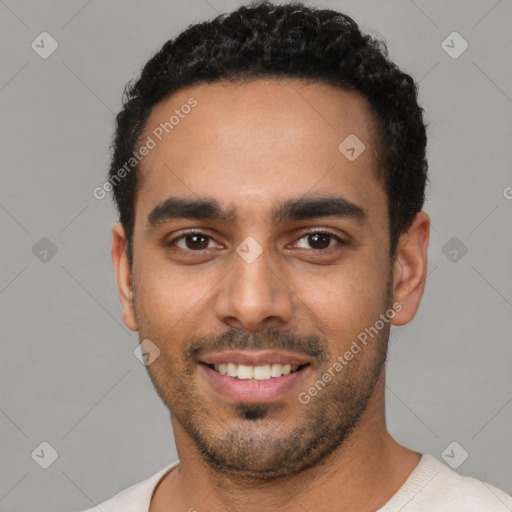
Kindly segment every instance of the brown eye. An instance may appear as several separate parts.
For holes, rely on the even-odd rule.
[[[329,243],[332,236],[320,233],[316,233],[308,236],[308,242],[312,248],[317,249],[324,249],[328,247],[329,247]]]
[[[185,233],[169,241],[166,245],[173,249],[177,248],[185,252],[197,252],[209,249],[213,246],[209,243],[213,242],[213,238],[210,236],[203,233],[197,232]]]
[[[185,244],[188,249],[195,250],[202,250],[208,248],[208,241],[209,237],[203,235],[197,234],[187,235],[183,237]]]
[[[299,248],[309,249],[322,251],[331,247],[336,244],[336,241],[339,245],[343,245],[343,241],[336,236],[327,232],[315,232],[306,234],[300,238],[297,244]]]

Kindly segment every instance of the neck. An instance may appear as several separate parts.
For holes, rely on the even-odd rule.
[[[281,512],[296,511],[298,507],[308,510],[345,512],[350,510],[371,511],[382,507],[399,489],[419,462],[421,456],[397,443],[386,429],[384,409],[384,374],[375,389],[358,425],[344,443],[319,464],[305,470],[298,474],[271,482],[250,484],[214,471],[204,461],[178,423],[173,420],[173,426],[180,463],[161,483],[154,495],[150,511],[155,512],[181,510],[206,509],[210,512],[231,511],[257,512],[266,509],[276,509]]]

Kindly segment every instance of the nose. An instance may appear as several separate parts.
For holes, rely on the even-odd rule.
[[[250,262],[245,260],[237,254],[233,254],[233,265],[231,269],[224,277],[213,302],[216,316],[219,320],[233,328],[254,332],[270,327],[282,328],[288,325],[294,314],[295,309],[294,294],[285,282],[283,273],[276,269],[271,268],[272,263],[264,250],[255,261]]]

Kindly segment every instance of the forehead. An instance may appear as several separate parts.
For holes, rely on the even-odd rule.
[[[263,207],[268,203],[309,194],[330,194],[336,190],[354,203],[382,202],[384,191],[375,174],[378,156],[375,141],[374,117],[366,100],[357,93],[322,83],[302,80],[257,79],[246,83],[219,82],[192,86],[177,92],[155,107],[146,124],[140,140],[153,140],[154,146],[144,158],[140,166],[136,210],[147,215],[150,209],[170,196],[212,197],[249,215],[251,205]]]

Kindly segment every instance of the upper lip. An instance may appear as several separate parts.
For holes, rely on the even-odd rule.
[[[298,366],[310,363],[307,357],[294,352],[279,350],[280,351],[270,350],[226,350],[224,351],[208,353],[200,357],[200,363],[211,364],[232,363],[250,366],[256,366],[276,364]]]

